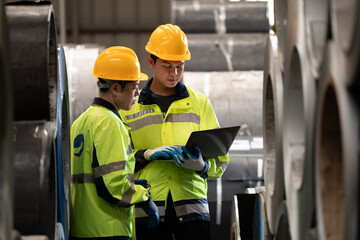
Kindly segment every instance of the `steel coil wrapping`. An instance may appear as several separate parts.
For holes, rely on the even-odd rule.
[[[267,34],[258,33],[248,34],[242,33],[244,34],[227,34],[223,35],[209,34],[187,34],[188,38],[189,48],[192,55],[191,59],[186,64],[186,71],[195,71],[199,72],[204,71],[233,71],[256,70],[263,70],[263,64],[264,62],[263,57]]]
[[[67,77],[66,64],[64,51],[62,45],[59,44],[57,49],[58,53],[58,93],[57,112],[56,143],[56,162],[57,184],[57,204],[58,202],[57,211],[58,211],[57,220],[62,226],[57,228],[60,231],[64,231],[63,235],[65,235],[68,240],[69,232],[70,192],[70,127],[69,104],[68,84]]]
[[[357,0],[348,0],[342,1],[330,0],[331,8],[331,24],[332,28],[331,31],[335,42],[341,50],[339,55],[343,55],[344,59],[343,67],[345,74],[344,78],[346,82],[349,86],[356,86],[358,92],[359,94],[360,82],[360,70],[359,68],[360,60],[360,2]]]
[[[341,239],[352,240],[359,239],[359,227],[360,223],[359,214],[359,142],[360,129],[359,122],[359,116],[358,93],[353,93],[347,85],[348,76],[343,64],[347,61],[343,58],[338,58],[342,51],[336,43],[331,41],[328,45],[324,64],[320,78],[319,103],[317,119],[316,158],[316,188],[317,218],[319,237],[321,239]]]
[[[66,63],[68,75],[69,96],[70,118],[70,125],[90,106],[92,102],[94,97],[99,95],[99,89],[97,86],[97,79],[90,74],[93,68],[95,61],[104,48],[104,47],[97,45],[75,45],[67,44],[69,45],[64,45],[64,49],[66,58]]]
[[[54,14],[52,5],[48,2],[15,2],[6,4],[6,12],[8,21],[11,57],[11,71],[13,79],[14,103],[14,120],[18,121],[29,120],[46,120],[55,121],[56,117],[57,93],[57,57],[56,50],[57,46],[56,39],[56,28]]]
[[[6,22],[4,5],[2,0],[0,2],[0,87],[0,111],[3,115],[0,119],[0,239],[10,239],[11,231],[13,224],[13,175],[12,162],[13,156],[12,152],[13,148],[12,141],[12,129],[13,111],[12,86],[9,69],[10,69],[8,46],[8,34]]]
[[[278,44],[277,37],[273,35],[270,35],[267,40],[265,55],[264,77],[263,84],[263,137],[264,145],[264,175],[266,191],[265,194],[267,215],[269,223],[269,227],[272,234],[275,234],[275,221],[278,207],[285,197],[283,167],[282,132],[283,110],[283,79],[278,56]]]
[[[175,1],[173,4],[173,13],[174,23],[180,26],[185,33],[240,33],[269,32],[269,25],[267,15],[267,2],[261,2],[218,3],[202,2],[193,2]]]
[[[303,239],[305,234],[312,226],[315,208],[314,197],[314,141],[316,104],[317,100],[316,83],[311,74],[309,63],[306,56],[306,49],[304,11],[304,6],[302,0],[292,0],[289,4],[285,54],[284,89],[283,135],[284,171],[285,189],[291,235],[293,240]]]
[[[280,65],[283,72],[284,70],[284,65],[286,38],[287,23],[288,9],[288,2],[290,1],[284,0],[274,0],[275,20],[275,31],[278,38],[278,42],[279,46],[278,49],[279,53]]]
[[[283,201],[280,205],[277,212],[275,233],[274,235],[274,239],[279,240],[292,240],[291,235],[289,231],[289,223],[288,208],[286,204],[286,201]]]

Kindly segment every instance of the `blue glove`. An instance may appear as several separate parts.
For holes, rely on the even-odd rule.
[[[190,169],[192,169],[196,171],[203,171],[206,166],[206,164],[202,157],[201,152],[201,150],[196,146],[194,146],[194,154],[190,153],[186,148],[185,146],[181,146],[181,153],[175,158],[174,159],[175,162],[178,166]]]
[[[145,204],[142,208],[145,212],[150,218],[149,222],[147,227],[150,229],[153,229],[157,227],[159,223],[159,217],[158,208],[154,202],[153,202],[149,191],[149,199]]]
[[[147,184],[147,180],[145,179],[135,179],[134,182],[134,184],[140,185],[144,186],[143,185]]]
[[[178,155],[179,155],[180,148],[179,147],[164,145],[163,146],[153,149],[147,149],[144,153],[144,158],[147,160],[154,160],[169,159],[173,159]]]
[[[143,186],[145,188],[150,188],[150,184],[148,184],[146,179],[135,179],[134,182],[134,184]]]

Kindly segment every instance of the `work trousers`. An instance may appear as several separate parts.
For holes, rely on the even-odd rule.
[[[136,240],[199,240],[210,240],[210,222],[206,221],[195,221],[180,223],[177,218],[174,206],[170,192],[167,201],[167,207],[165,211],[165,222],[160,222],[157,228],[153,229],[148,229],[147,225],[139,224],[136,225]]]

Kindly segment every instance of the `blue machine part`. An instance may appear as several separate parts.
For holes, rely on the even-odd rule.
[[[70,130],[69,107],[68,81],[67,76],[66,64],[64,51],[62,45],[58,44],[57,50],[58,58],[58,88],[57,111],[57,130],[55,142],[56,142],[56,154],[57,194],[57,222],[62,224],[65,235],[65,240],[67,240],[69,235],[69,222],[70,200]]]
[[[262,193],[258,194],[255,201],[254,212],[254,220],[253,225],[254,231],[253,239],[256,240],[268,240],[269,238],[269,230],[268,228],[266,215],[265,208],[265,201],[264,197]]]

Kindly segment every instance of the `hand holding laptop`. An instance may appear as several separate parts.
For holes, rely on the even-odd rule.
[[[181,146],[181,154],[176,158],[174,158],[175,163],[179,166],[182,167],[195,170],[196,171],[202,171],[205,167],[205,161],[204,161],[202,156],[201,151],[197,146],[194,146],[194,154],[190,153],[186,148],[185,146]]]

